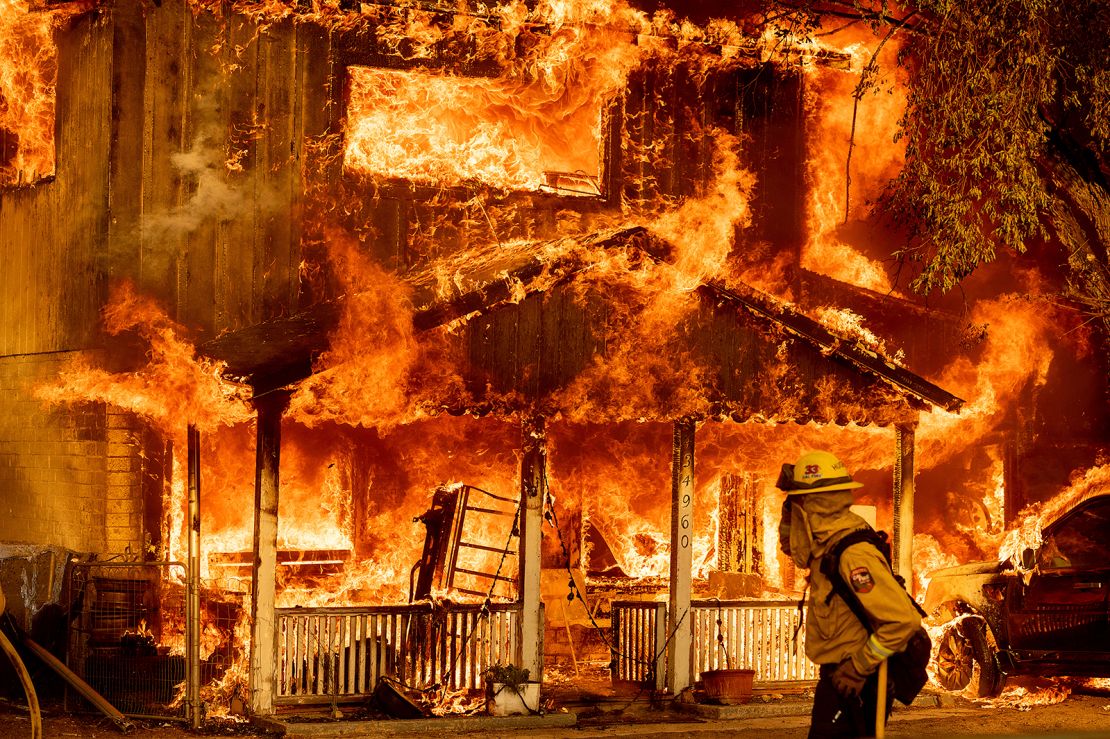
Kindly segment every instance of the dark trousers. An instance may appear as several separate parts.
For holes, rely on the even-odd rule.
[[[837,665],[821,665],[811,716],[809,739],[822,739],[834,737],[875,737],[876,706],[878,695],[878,677],[875,673],[868,677],[859,697],[845,697],[840,695],[833,684],[831,677]],[[886,717],[890,715],[893,698],[889,685],[886,700]]]

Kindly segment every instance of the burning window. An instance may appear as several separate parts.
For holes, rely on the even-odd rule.
[[[499,78],[480,78],[438,75],[425,72],[349,67],[350,78],[345,165],[349,171],[445,186],[477,182],[508,190],[557,192],[563,195],[599,195],[600,149],[602,110],[594,95],[575,96],[569,86],[556,89]]]
[[[51,36],[52,16],[48,13],[30,13],[25,0],[0,0],[0,185],[30,183],[53,174],[55,165],[54,142],[55,86],[57,68],[56,47]]]

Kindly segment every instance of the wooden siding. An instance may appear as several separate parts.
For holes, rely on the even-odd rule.
[[[608,198],[579,198],[540,194],[434,190],[405,183],[370,182],[339,167],[346,65],[411,66],[411,62],[378,50],[356,31],[339,34],[290,20],[264,27],[241,15],[194,14],[185,0],[167,0],[150,8],[120,3],[59,32],[58,175],[54,181],[0,193],[0,241],[22,293],[5,299],[0,354],[85,346],[92,343],[106,283],[118,278],[134,279],[142,293],[156,297],[174,319],[200,332],[201,339],[287,314],[343,289],[335,281],[303,285],[299,265],[334,228],[353,235],[371,256],[389,268],[406,270],[473,246],[512,239],[544,239],[566,230],[590,230],[598,219],[612,216],[617,194],[642,205],[695,194],[711,177],[712,126],[748,135],[745,157],[787,176],[778,153],[802,130],[795,109],[780,102],[797,92],[796,79],[759,104],[772,83],[752,86],[753,70],[723,70],[704,77],[694,70],[653,63],[635,73],[624,96],[613,104],[602,142]],[[488,61],[467,62],[457,51],[428,63],[470,76],[497,72]],[[216,189],[199,191],[196,177],[182,170],[182,155],[200,156]],[[225,169],[224,159],[235,160],[242,169]]]
[[[145,9],[129,2],[83,18],[58,32],[57,176],[38,185],[0,190],[0,247],[11,288],[0,300],[0,356],[94,346],[107,283],[120,278],[132,279],[143,293],[155,297],[173,318],[208,335],[295,311],[298,301],[303,178],[306,142],[323,133],[330,120],[328,36],[318,28],[284,23],[263,30],[242,18],[196,15],[180,0]],[[175,157],[191,153],[204,156],[220,190],[197,193],[196,178],[184,173]],[[242,172],[229,172],[223,165],[224,159],[241,152]]]
[[[111,77],[113,50],[112,27],[92,17],[78,20],[72,30],[59,33],[59,60],[56,133],[57,164],[55,177],[32,186],[0,190],[0,247],[5,285],[0,297],[0,355],[29,354],[77,348],[87,344],[96,325],[101,289],[97,268],[108,220],[108,163]]]
[[[175,318],[210,335],[226,329],[239,328],[294,311],[297,305],[302,203],[302,168],[306,139],[323,133],[328,91],[321,82],[320,59],[328,60],[327,37],[317,29],[286,22],[264,28],[242,17],[192,13],[183,2],[167,2],[147,12],[142,178],[142,211],[147,223],[140,251],[138,282],[172,307]],[[196,182],[175,164],[175,156],[191,152],[205,157],[221,191],[198,194]],[[160,227],[167,216],[178,218],[183,223]],[[225,160],[237,162],[235,170],[224,166]]]

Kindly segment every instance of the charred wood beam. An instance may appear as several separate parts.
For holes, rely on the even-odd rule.
[[[545,243],[525,243],[510,247],[491,246],[488,254],[466,254],[456,262],[437,262],[435,267],[401,277],[413,290],[414,313],[413,324],[419,330],[429,330],[471,313],[489,311],[519,297],[520,290],[538,292],[569,281],[595,264],[589,257],[603,250],[626,249],[631,267],[646,259],[665,261],[670,246],[652,236],[645,227],[635,227],[613,232],[606,232],[574,240],[578,248],[566,248],[567,255],[545,260]],[[347,301],[341,299],[316,305],[296,315],[250,326],[218,337],[197,347],[200,354],[225,362],[224,376],[250,382],[256,396],[299,382],[312,374],[314,361],[330,347],[329,336],[339,322]],[[438,294],[439,274],[452,274],[458,286],[451,295]]]
[[[316,304],[310,309],[293,316],[257,324],[224,334],[198,346],[199,353],[225,362],[224,376],[247,380],[252,384],[256,395],[296,382],[312,374],[313,361],[329,347],[328,336],[338,323],[344,307],[341,301]]]
[[[634,227],[615,232],[596,235],[580,241],[581,249],[569,249],[567,255],[549,261],[544,258],[542,245],[528,244],[507,258],[493,260],[480,271],[462,275],[459,279],[467,287],[450,296],[430,299],[415,311],[413,322],[417,330],[428,330],[475,312],[491,310],[519,297],[522,289],[525,295],[565,283],[595,265],[588,257],[597,250],[627,249],[633,267],[647,260],[664,260],[669,251],[665,244],[651,236],[645,227]],[[410,278],[418,291],[431,292],[436,279],[430,271]]]
[[[487,310],[494,306],[504,303],[512,297],[515,286],[518,282],[531,282],[543,272],[544,265],[537,262],[526,266],[515,272],[475,290],[446,301],[436,303],[415,313],[413,319],[414,326],[421,331],[434,328],[471,313]],[[567,274],[562,280],[568,279],[571,275]]]
[[[597,262],[598,254],[620,252],[629,270],[647,263],[667,263],[671,247],[641,226],[579,238],[568,244],[554,242],[524,243],[511,246],[491,245],[483,254],[469,253],[402,277],[413,290],[413,326],[420,331],[430,330],[462,317],[488,311],[567,282],[589,271]],[[201,353],[227,363],[226,375],[247,380],[253,385],[256,396],[301,381],[313,372],[313,361],[329,347],[329,334],[337,324],[346,304],[342,300],[318,305],[298,315],[227,334],[199,347]],[[732,306],[769,321],[817,348],[825,356],[835,356],[869,375],[881,378],[919,403],[926,403],[957,413],[965,401],[856,342],[837,335],[817,321],[759,291],[740,285],[728,286],[712,280],[699,288],[699,294],[710,303]],[[451,279],[446,291],[442,286],[444,274]]]
[[[908,370],[893,364],[877,353],[835,334],[818,322],[750,288],[725,286],[712,280],[700,288],[701,295],[714,302],[726,302],[773,322],[818,348],[825,354],[837,356],[869,374],[875,375],[924,402],[957,413],[962,406],[963,400]],[[526,294],[536,291],[535,284],[544,290],[569,280],[589,267],[589,263],[573,257],[544,265],[533,249],[528,261],[503,271],[500,277],[492,278],[475,288],[418,310],[413,324],[424,330],[476,311],[488,311],[516,297],[522,287]],[[596,237],[592,245],[603,248],[625,247],[631,250],[642,250],[642,259],[665,263],[669,255],[667,246],[651,236],[647,229],[637,227],[603,237]],[[545,272],[548,279],[540,279]]]

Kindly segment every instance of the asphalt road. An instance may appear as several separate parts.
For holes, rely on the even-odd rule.
[[[965,738],[1015,736],[1038,737],[1110,737],[1110,694],[1072,694],[1063,702],[1022,709],[1007,705],[989,707],[962,700],[952,707],[900,709],[896,711],[888,727],[887,737],[934,737]],[[487,724],[481,732],[452,733],[426,732],[442,736],[479,736],[483,739],[518,739],[523,735],[539,739],[635,736],[639,738],[689,736],[701,738],[738,736],[760,738],[802,739],[807,733],[808,717],[792,716],[730,720],[689,719],[667,712],[654,711],[642,705],[599,715],[584,721],[579,728],[547,729],[518,729],[503,732],[491,730]],[[95,716],[76,716],[49,710],[44,719],[44,738],[73,737],[97,739],[122,736],[110,723]],[[14,704],[0,704],[0,738],[30,737],[30,720],[25,710]],[[144,739],[182,739],[198,736],[174,724],[147,722],[128,736]],[[201,733],[205,735],[263,736],[246,725],[216,725]],[[390,735],[376,732],[362,736]]]

